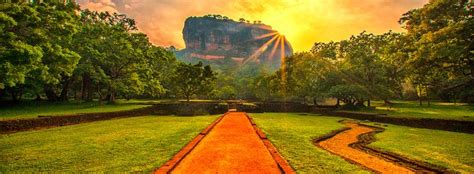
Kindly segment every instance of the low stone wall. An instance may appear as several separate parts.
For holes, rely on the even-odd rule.
[[[79,114],[56,116],[40,116],[37,118],[6,120],[0,121],[0,133],[8,133],[29,130],[43,128],[63,126],[103,120],[107,120],[115,118],[121,118],[151,115],[171,115],[190,116],[199,115],[218,114],[222,114],[228,111],[228,106],[216,103],[192,103],[188,104],[182,103],[172,103],[168,104],[155,104],[151,106],[143,108],[125,111]]]
[[[185,116],[204,115],[213,114],[211,115],[218,114],[222,114],[227,112],[228,110],[228,106],[227,104],[206,102],[200,103],[195,102],[193,103],[186,103],[182,102],[184,103],[171,103],[155,104],[154,107],[155,107],[157,111],[155,112],[159,115],[176,115]]]
[[[293,102],[271,102],[267,103],[259,103],[255,104],[260,108],[260,111],[265,112],[309,112],[311,108],[312,107],[305,104],[304,104]]]
[[[39,128],[63,126],[96,121],[102,120],[106,120],[116,118],[131,117],[138,116],[154,114],[152,113],[157,109],[152,106],[148,107],[125,111],[99,113],[80,114],[57,116],[39,116],[39,118],[24,119],[6,120],[0,121],[0,133],[4,133],[21,131]]]
[[[327,116],[332,116],[348,118],[360,120],[365,120],[375,122],[385,123],[410,127],[443,130],[457,132],[470,133],[474,133],[474,121],[451,120],[443,119],[421,118],[395,117],[379,114],[355,112],[337,111],[337,106],[311,106],[299,103],[293,103],[289,102],[285,103],[281,102],[273,102],[269,103],[256,103],[256,107],[247,107],[238,105],[238,111],[242,111],[251,113],[274,112],[306,112],[319,114]]]
[[[443,119],[421,118],[396,117],[392,117],[384,115],[379,114],[363,113],[350,112],[338,111],[331,111],[329,112],[316,112],[316,113],[325,115],[330,116],[334,116],[354,119],[361,120],[384,123],[418,128],[422,128],[442,130],[457,132],[467,133],[474,134],[474,121],[450,120]]]
[[[109,119],[150,115],[173,115],[188,116],[213,114],[222,114],[228,111],[229,107],[226,103],[208,102],[197,103],[199,102],[183,103],[169,103],[155,104],[149,107],[125,111],[98,113],[79,114],[59,116],[42,116],[38,118],[9,120],[0,121],[0,133],[7,133],[47,127],[63,126]],[[334,107],[309,106],[301,103],[281,103],[274,102],[270,103],[257,103],[253,105],[237,104],[237,111],[253,113],[274,112],[303,112],[314,113],[329,116],[333,116],[384,123],[420,128],[434,129],[467,133],[474,133],[474,121],[448,120],[443,119],[417,118],[392,117],[384,115],[367,113],[336,111]]]

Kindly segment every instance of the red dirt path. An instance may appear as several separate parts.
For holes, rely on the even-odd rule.
[[[183,158],[171,173],[281,173],[280,169],[265,145],[256,132],[247,116],[242,112],[231,112],[222,118],[222,119],[199,143],[187,156]]]
[[[382,173],[416,173],[409,169],[384,160],[378,157],[361,151],[353,148],[349,147],[350,144],[358,142],[358,136],[370,132],[374,130],[370,128],[364,126],[360,126],[357,124],[351,123],[346,125],[352,129],[350,129],[342,132],[330,138],[319,143],[320,146],[329,151],[359,164],[372,170]]]

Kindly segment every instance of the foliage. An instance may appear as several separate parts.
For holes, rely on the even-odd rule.
[[[297,97],[301,97],[305,100],[306,97],[312,97],[314,104],[317,104],[317,99],[321,99],[327,97],[327,92],[330,86],[330,81],[327,77],[331,70],[331,63],[326,59],[322,57],[313,55],[312,53],[306,52],[298,53],[294,55],[287,58],[285,62],[285,70],[287,81],[287,85],[291,87],[288,91]]]
[[[169,73],[174,70],[176,60],[172,53],[163,48],[152,45],[145,34],[138,32],[134,20],[122,14],[103,12],[95,12],[87,10],[81,11],[74,2],[60,2],[0,3],[0,28],[1,32],[0,49],[0,97],[7,95],[11,96],[13,100],[18,100],[26,93],[30,93],[40,100],[45,94],[49,101],[65,101],[72,97],[88,101],[96,97],[101,101],[105,99],[114,102],[117,94],[128,99],[135,96],[144,95],[156,97],[168,91],[164,86],[170,81]],[[80,91],[81,96],[76,95]]]
[[[209,65],[204,66],[201,62],[194,65],[183,63],[178,63],[178,64],[174,73],[173,80],[174,81],[173,85],[175,90],[177,94],[184,96],[188,102],[193,95],[208,95],[213,89],[213,84],[215,80],[215,74]]]
[[[420,92],[425,91],[420,98],[420,105],[422,97],[428,98],[430,93],[436,93],[438,89],[443,93],[454,92],[454,96],[449,96],[444,98],[454,98],[458,95],[462,95],[462,99],[466,101],[473,101],[472,93],[474,84],[474,43],[473,45],[474,21],[472,15],[472,2],[465,0],[432,0],[422,8],[412,10],[404,14],[400,21],[407,30],[409,39],[413,40],[412,50],[407,64],[412,68],[412,80]],[[467,90],[472,92],[465,93]]]
[[[216,61],[212,68],[219,70],[217,74],[205,66],[208,62],[187,65],[177,62],[173,53],[166,49],[152,45],[145,34],[139,32],[133,19],[121,14],[81,10],[72,1],[60,2],[0,3],[0,99],[8,96],[17,101],[23,96],[41,98],[45,96],[51,101],[65,101],[71,98],[78,100],[90,101],[96,99],[114,102],[116,97],[130,99],[136,97],[162,97],[169,98],[180,95],[188,99],[195,97],[212,97],[218,99],[257,99],[265,101],[276,100],[293,100],[308,103],[307,99],[312,99],[312,103],[317,104],[319,100],[329,97],[336,97],[348,104],[362,107],[365,102],[370,106],[371,100],[407,99],[405,91],[414,91],[412,96],[417,96],[421,105],[424,100],[438,99],[450,101],[474,102],[474,81],[473,34],[474,27],[471,4],[468,0],[432,0],[422,8],[411,10],[403,15],[400,20],[401,25],[407,29],[407,33],[396,33],[391,31],[376,35],[365,31],[341,41],[324,43],[316,42],[310,52],[298,53],[285,58],[279,70],[273,72],[271,66],[251,62],[243,66],[239,66],[229,57]],[[221,15],[205,15],[208,20],[233,20]],[[250,22],[242,18],[239,22]],[[179,83],[178,78],[186,83]]]
[[[13,100],[18,100],[21,96],[21,92],[24,85],[35,86],[46,86],[59,84],[63,81],[63,77],[71,76],[80,57],[74,52],[68,49],[73,35],[77,32],[78,26],[74,24],[78,17],[74,14],[77,7],[73,4],[51,3],[31,4],[23,3],[19,4],[15,3],[0,3],[0,14],[2,22],[1,31],[2,42],[0,50],[1,54],[0,75],[0,89],[8,88]]]
[[[350,106],[359,106],[363,105],[364,101],[367,100],[368,93],[367,93],[366,89],[361,86],[357,85],[339,85],[332,87],[329,92],[329,95],[335,98],[337,98],[341,100],[346,104]]]

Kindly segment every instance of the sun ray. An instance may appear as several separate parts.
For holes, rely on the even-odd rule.
[[[269,56],[268,60],[270,60],[270,63],[272,59],[273,61],[273,56],[274,56],[277,49],[279,45],[281,38],[281,36],[279,36],[277,40],[274,42],[273,47]]]
[[[286,101],[286,72],[285,55],[285,42],[286,40],[284,35],[282,35],[280,41],[280,48],[281,66],[281,88],[284,100]]]
[[[278,35],[278,32],[271,32],[273,33],[269,33],[259,36],[256,37],[252,40],[257,40],[265,38],[276,35]]]
[[[245,64],[256,59],[267,49],[269,44],[270,44],[274,41],[280,36],[278,35],[274,35],[271,39],[266,42],[260,47],[248,58],[242,63]]]

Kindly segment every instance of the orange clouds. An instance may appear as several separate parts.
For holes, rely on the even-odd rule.
[[[238,0],[166,0],[77,0],[83,8],[89,8],[95,10],[101,10],[116,11],[127,14],[135,19],[140,30],[148,35],[153,43],[157,45],[168,46],[173,45],[179,48],[183,48],[182,29],[186,18],[190,16],[200,16],[208,14],[221,14],[237,20],[242,17],[251,21],[260,20],[284,34],[291,43],[296,51],[302,51],[309,50],[316,41],[325,41],[346,39],[351,35],[361,33],[364,29],[369,32],[380,33],[390,30],[402,31],[397,21],[403,13],[411,9],[420,7],[429,0],[332,0]]]

